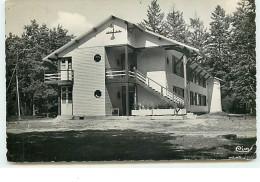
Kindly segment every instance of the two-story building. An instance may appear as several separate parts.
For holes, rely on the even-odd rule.
[[[114,108],[118,108],[119,114],[129,116],[137,103],[145,105],[156,105],[168,103],[177,103],[184,106],[187,112],[216,112],[221,111],[220,80],[215,78],[200,65],[197,61],[197,57],[199,50],[184,44],[149,31],[140,26],[122,19],[111,15],[110,17],[94,27],[90,30],[66,44],[43,59],[45,61],[57,61],[60,69],[54,73],[45,73],[45,82],[49,84],[58,84],[60,89],[58,102],[60,115],[82,116],[106,116],[110,115]]]

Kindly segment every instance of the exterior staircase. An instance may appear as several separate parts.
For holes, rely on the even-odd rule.
[[[164,87],[155,81],[148,77],[144,75],[140,72],[138,70],[134,70],[134,72],[129,71],[129,75],[130,77],[134,77],[136,79],[136,83],[144,88],[155,95],[159,97],[163,100],[169,103],[176,103],[180,104],[184,106],[184,98],[172,92],[168,89]]]
[[[175,103],[180,104],[184,106],[184,98],[180,96],[175,93],[171,92],[171,91],[152,79],[146,76],[137,70],[135,68],[134,71],[128,71],[128,77],[135,80],[136,83],[141,86],[147,90],[151,93],[157,96],[163,100],[168,103]],[[114,71],[110,70],[107,70],[106,73],[106,78],[110,79],[119,78],[125,78],[126,76],[126,71],[124,70],[118,70]]]

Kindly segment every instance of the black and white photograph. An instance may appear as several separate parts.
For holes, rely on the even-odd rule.
[[[6,135],[7,161],[12,163],[37,162],[109,162],[198,161],[250,161],[256,159],[257,140],[256,123],[256,13],[255,0],[44,0],[6,0],[5,5],[5,39]]]

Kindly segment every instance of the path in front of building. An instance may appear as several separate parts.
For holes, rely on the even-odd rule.
[[[57,120],[49,119],[43,120],[11,122],[7,122],[7,145],[8,151],[7,156],[9,161],[15,161],[19,162],[28,161],[34,162],[45,161],[103,161],[126,160],[165,160],[188,159],[250,159],[255,157],[256,127],[256,121],[254,117],[250,117],[244,118],[240,117],[212,116],[201,116],[196,119],[180,120],[150,120],[143,118],[133,119],[132,117],[128,120],[109,119],[103,120]],[[246,152],[247,148],[251,151]]]

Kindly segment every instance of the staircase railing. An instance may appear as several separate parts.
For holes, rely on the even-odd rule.
[[[128,71],[128,74],[130,78],[133,78],[137,80],[146,85],[152,89],[156,92],[157,92],[161,95],[177,103],[183,103],[184,105],[184,98],[173,93],[171,91],[160,84],[152,79],[144,75],[140,72],[138,70],[134,69],[134,71]],[[124,70],[115,70],[109,69],[111,70],[106,70],[106,77],[110,79],[110,78],[119,77],[125,77],[126,75],[126,71]]]
[[[184,103],[184,98],[173,93],[171,91],[160,84],[152,79],[144,75],[140,72],[137,70],[135,70],[135,74],[137,79],[148,86],[149,87],[153,89],[158,92],[159,92],[159,94],[175,102],[180,103]]]

